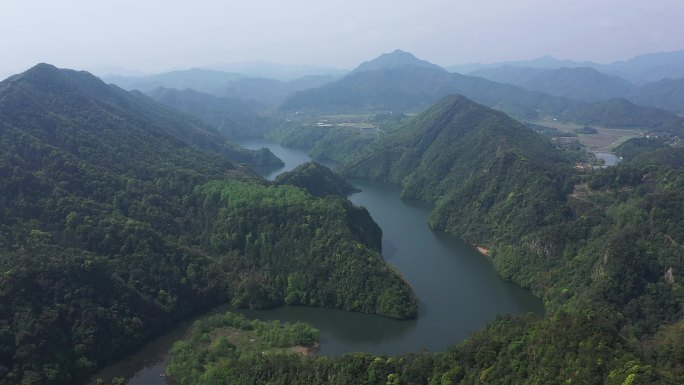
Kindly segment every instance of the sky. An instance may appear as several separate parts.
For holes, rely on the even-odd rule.
[[[397,48],[411,52],[421,58],[443,66],[476,62],[486,63],[528,59],[549,55],[562,59],[587,60],[603,63],[626,59],[642,53],[684,50],[684,0],[377,0],[193,0],[0,0],[0,76],[21,72],[41,61],[62,67],[89,70],[97,74],[115,73],[122,69],[152,73],[185,68],[214,66],[225,63],[259,60],[292,65],[309,64],[347,69]]]

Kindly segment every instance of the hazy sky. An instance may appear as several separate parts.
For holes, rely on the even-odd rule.
[[[107,72],[107,67],[119,67],[147,72],[259,59],[287,64],[313,64],[352,69],[360,62],[397,48],[409,51],[419,57],[444,66],[473,62],[490,62],[533,58],[548,54],[559,58],[608,62],[648,52],[684,50],[684,0],[399,0],[224,0],[134,0],[0,0],[0,76],[20,72],[39,62],[47,62],[62,67],[91,70],[97,73]]]

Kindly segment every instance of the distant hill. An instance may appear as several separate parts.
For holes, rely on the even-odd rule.
[[[225,63],[205,67],[208,69],[242,74],[246,77],[275,79],[287,82],[302,78],[311,77],[327,76],[338,77],[345,75],[348,71],[344,69],[323,66],[309,65],[289,65],[264,61],[244,61],[246,62]]]
[[[604,101],[580,105],[565,110],[561,115],[562,119],[588,125],[598,125],[608,127],[623,127],[646,128],[662,134],[668,133],[675,135],[681,135],[684,131],[684,118],[678,116],[673,113],[657,108],[639,106],[623,98],[618,98]]]
[[[499,67],[487,67],[478,69],[467,74],[474,76],[481,77],[494,82],[516,85],[520,85],[530,80],[541,73],[547,71],[544,69],[518,66],[504,65]]]
[[[244,75],[219,71],[193,68],[188,70],[182,70],[146,76],[109,76],[103,77],[103,80],[116,85],[127,90],[138,90],[143,92],[147,92],[160,87],[177,89],[181,90],[189,88],[198,91],[209,93],[213,93],[228,82],[244,77]]]
[[[684,77],[684,51],[675,51],[671,52],[651,53],[636,56],[630,59],[606,64],[602,64],[586,61],[580,62],[569,60],[560,60],[550,56],[545,56],[532,60],[511,61],[487,64],[474,63],[447,67],[449,71],[467,74],[486,68],[508,66],[549,69],[556,69],[566,67],[591,67],[606,74],[619,76],[636,85],[641,85],[661,80],[668,77],[675,79]]]
[[[405,66],[413,66],[436,69],[442,69],[442,68],[425,60],[416,58],[413,54],[398,49],[392,52],[380,54],[380,56],[372,60],[361,63],[358,67],[353,70],[352,73],[393,69]]]
[[[265,106],[271,106],[279,104],[286,99],[287,96],[297,91],[318,87],[338,79],[333,76],[309,76],[285,82],[278,80],[262,78],[243,78],[228,82],[213,93],[219,96],[238,99],[248,102],[253,102]]]
[[[199,118],[219,131],[229,138],[261,137],[279,123],[272,119],[260,116],[251,105],[236,98],[222,98],[189,89],[178,90],[161,87],[146,93],[148,96],[157,101],[170,107]]]
[[[604,74],[590,67],[578,67],[574,68],[563,68],[544,71],[519,84],[522,87],[556,96],[585,101],[594,101],[627,96],[633,87],[629,82],[617,76]]]
[[[286,111],[346,112],[353,111],[421,111],[448,94],[462,94],[476,101],[517,116],[528,117],[535,117],[541,114],[552,114],[566,107],[570,102],[562,98],[558,98],[506,84],[495,83],[478,77],[450,73],[436,65],[418,65],[406,64],[378,70],[356,71],[335,82],[316,88],[298,92],[287,98],[279,108]],[[403,53],[397,56],[403,58],[407,57]],[[368,63],[379,63],[372,61]]]
[[[629,100],[637,104],[661,108],[680,114],[684,114],[684,78],[678,79],[665,78],[657,82],[646,84],[634,90],[628,97]]]
[[[0,93],[4,94],[6,108],[2,115],[2,120],[11,124],[16,117],[23,116],[20,122],[28,127],[32,125],[46,125],[41,119],[53,119],[57,126],[70,127],[58,117],[74,110],[90,114],[89,119],[93,121],[100,119],[104,122],[114,117],[146,127],[149,134],[170,140],[181,140],[202,150],[229,157],[234,161],[250,163],[261,166],[281,164],[281,161],[268,151],[252,151],[243,149],[229,142],[212,127],[192,117],[158,103],[137,91],[127,92],[115,86],[106,84],[96,77],[84,71],[61,70],[47,64],[40,64],[26,72],[9,78],[0,84]],[[89,139],[99,141],[107,140],[105,133],[117,136],[108,139],[118,144],[124,138],[129,140],[142,133],[136,132],[119,137],[123,131],[111,130],[98,134],[91,132],[81,132],[81,140]],[[31,97],[31,111],[26,111],[27,106],[20,102]],[[16,108],[11,108],[9,102],[18,97]],[[112,159],[122,156],[112,153]]]
[[[628,60],[618,61],[604,65],[600,65],[596,68],[603,72],[618,75],[638,85],[654,82],[667,78],[684,78],[684,50],[679,51],[642,54]]]

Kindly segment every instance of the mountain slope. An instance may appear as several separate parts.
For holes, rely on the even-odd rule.
[[[546,71],[546,69],[527,67],[523,67],[507,65],[503,65],[499,67],[485,67],[468,73],[468,75],[480,77],[494,82],[510,84],[519,86],[533,78],[539,74]]]
[[[442,69],[442,68],[425,60],[416,58],[413,54],[398,49],[392,52],[381,54],[379,57],[362,63],[351,72],[362,72],[383,70],[394,69],[406,66],[413,66],[434,69]]]
[[[275,123],[270,119],[262,117],[249,105],[241,100],[233,98],[222,98],[189,89],[179,90],[163,88],[158,88],[147,93],[149,97],[161,103],[185,113],[196,117],[215,128],[229,138],[261,137],[272,128]]]
[[[380,230],[366,211],[339,197],[317,198],[296,187],[271,185],[234,160],[224,148],[222,137],[183,115],[167,109],[139,93],[129,93],[109,85],[86,73],[40,65],[0,83],[0,316],[0,382],[11,384],[72,384],[97,367],[133,349],[182,318],[213,304],[230,302],[233,306],[259,308],[288,304],[332,307],[400,318],[415,317],[416,299],[407,283],[383,261],[380,251]]]
[[[509,235],[517,236],[555,210],[555,204],[562,196],[566,187],[562,182],[563,168],[570,162],[543,137],[500,112],[487,108],[461,96],[452,95],[445,98],[398,129],[381,138],[374,146],[370,146],[360,156],[341,167],[343,174],[376,179],[385,179],[402,185],[402,196],[437,203],[429,220],[433,227],[458,234],[473,243],[486,242],[492,228],[502,226],[502,210],[510,211],[504,218],[525,218],[517,228],[521,233]],[[536,197],[519,200],[523,196]]]
[[[194,69],[174,71],[154,75],[144,76],[110,76],[102,78],[107,82],[116,84],[118,86],[127,90],[138,90],[142,92],[146,92],[151,91],[159,87],[172,88],[182,90],[188,88],[207,93],[212,93],[228,82],[244,77],[242,74],[210,70],[193,68]]]
[[[316,162],[309,162],[296,167],[294,170],[278,175],[275,181],[279,184],[290,185],[303,188],[313,195],[321,197],[328,195],[336,195],[345,197],[351,193],[360,191],[348,182],[328,168]]]
[[[658,134],[680,135],[684,134],[684,118],[678,116],[673,113],[657,108],[636,105],[627,100],[622,98],[618,98],[575,106],[566,110],[560,115],[563,119],[576,122],[582,124],[590,124],[612,127],[646,128]]]
[[[594,69],[589,67],[578,67],[574,68],[563,68],[544,71],[521,83],[520,86],[531,90],[547,93],[551,95],[569,98],[578,100],[593,101],[626,96],[633,87],[630,83],[623,79],[613,75],[608,75],[601,73]]]
[[[627,98],[634,103],[642,105],[660,108],[668,110],[678,114],[684,114],[684,78],[678,79],[665,78],[657,82],[646,84],[634,90]]]
[[[296,93],[287,98],[280,108],[287,111],[316,111],[320,112],[359,111],[421,111],[445,96],[454,93],[462,94],[476,101],[512,114],[525,117],[535,117],[541,114],[551,114],[572,103],[564,99],[558,98],[506,84],[500,84],[476,77],[450,73],[440,68],[406,65],[393,68],[374,71],[355,72],[335,82],[316,88]]]

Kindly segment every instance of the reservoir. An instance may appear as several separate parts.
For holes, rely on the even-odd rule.
[[[505,281],[495,273],[488,260],[473,247],[453,236],[430,230],[427,221],[431,206],[422,202],[401,200],[398,187],[384,182],[351,179],[351,183],[362,191],[349,197],[353,203],[367,208],[373,218],[383,230],[383,254],[386,260],[401,272],[413,288],[419,300],[419,314],[416,320],[398,321],[376,316],[321,308],[285,307],[269,310],[240,310],[245,316],[265,320],[302,321],[310,323],[321,330],[321,345],[319,354],[332,355],[358,351],[390,355],[422,351],[443,351],[449,346],[463,340],[500,314],[543,313],[542,303],[528,291]],[[164,371],[168,348],[183,335],[191,323],[186,321],[168,334],[150,343],[141,351],[97,373],[93,378],[119,376],[127,377],[129,385],[173,384],[169,379],[160,376]],[[237,143],[251,149],[266,147],[285,162],[285,166],[278,170],[260,170],[266,178],[272,179],[278,174],[310,160],[305,151],[284,147],[266,140],[250,140]],[[214,310],[226,311],[227,307]]]

